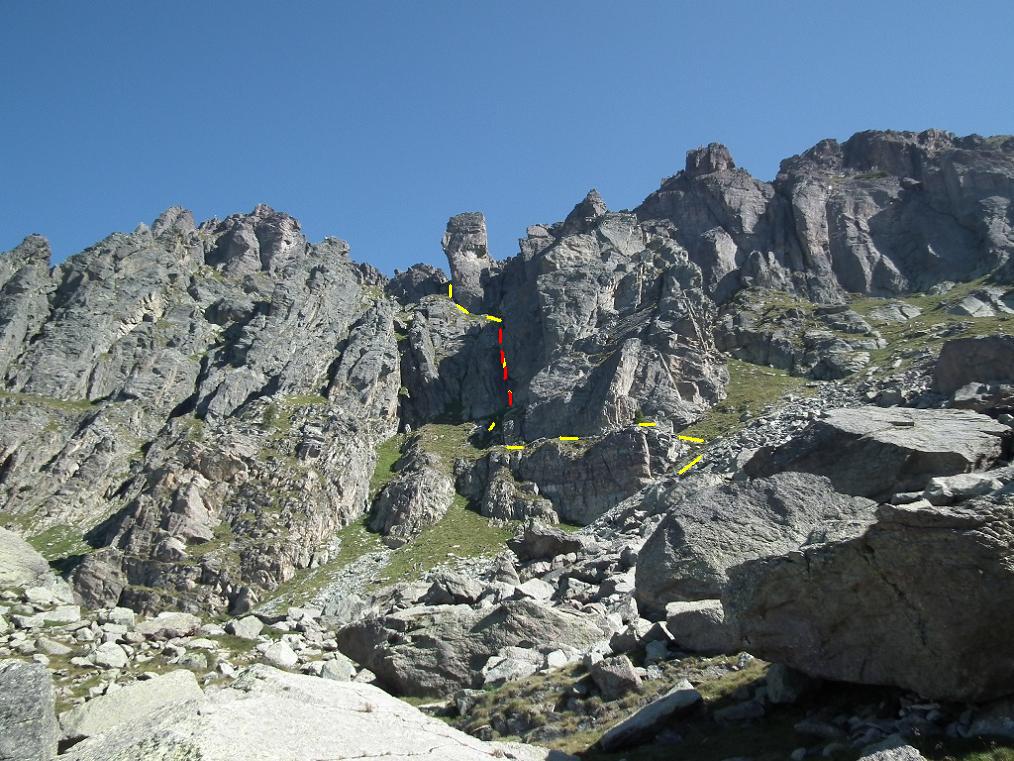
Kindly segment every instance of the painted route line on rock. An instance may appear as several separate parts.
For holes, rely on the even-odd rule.
[[[703,455],[699,455],[678,471],[678,475],[682,475],[688,471],[702,459]]]
[[[509,379],[506,354],[503,348],[503,318],[488,314],[483,314],[482,317],[491,322],[500,324],[497,330],[497,343],[500,347],[499,352],[503,380],[506,384]],[[448,297],[459,311],[468,316],[473,316],[469,310],[453,300],[453,283],[448,283]],[[682,475],[688,471],[701,460],[703,456],[699,455],[678,471],[678,475]],[[677,439],[699,444],[705,443],[704,439],[692,436],[678,435]],[[507,407],[513,407],[513,391],[506,387]],[[640,427],[657,427],[657,421],[641,421],[636,424]],[[558,441],[580,441],[580,436],[558,436]],[[525,445],[503,445],[506,450],[525,450]],[[489,424],[487,431],[492,431],[496,426],[496,422],[494,421]]]

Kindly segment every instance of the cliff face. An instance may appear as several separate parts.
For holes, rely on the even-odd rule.
[[[689,152],[686,165],[633,211],[611,212],[593,190],[562,223],[530,227],[517,255],[501,262],[490,257],[481,213],[452,217],[444,240],[458,304],[501,317],[514,405],[507,405],[495,323],[462,314],[446,296],[446,275],[421,264],[388,280],[371,266],[353,263],[342,240],[307,243],[295,219],[266,207],[196,226],[189,212],[171,208],[149,227],[110,237],[52,269],[45,240],[35,235],[0,257],[0,498],[4,521],[33,534],[81,535],[96,549],[73,572],[78,591],[89,601],[146,608],[179,607],[241,610],[301,568],[324,561],[336,529],[365,514],[378,444],[396,432],[438,420],[499,422],[492,442],[606,436],[644,416],[660,424],[645,452],[667,450],[672,435],[724,398],[728,373],[715,341],[721,307],[750,285],[778,288],[821,303],[839,300],[846,291],[885,296],[991,273],[1009,281],[1014,243],[1014,138],[955,137],[932,131],[923,133],[862,132],[844,143],[825,141],[784,163],[773,184],[752,179],[719,144]],[[634,461],[637,486],[658,467]],[[560,470],[543,455],[540,473]]]
[[[807,151],[784,161],[774,183],[762,183],[736,167],[724,146],[714,145],[688,153],[686,169],[669,179],[636,210],[640,219],[670,218],[679,229],[678,239],[704,274],[708,290],[723,299],[741,286],[756,285],[791,288],[818,301],[834,300],[843,291],[883,295],[926,289],[944,280],[963,280],[989,272],[1009,260],[1012,250],[1012,192],[1014,180],[1014,138],[957,137],[935,130],[919,133],[870,131],[857,134],[844,143],[826,139]]]

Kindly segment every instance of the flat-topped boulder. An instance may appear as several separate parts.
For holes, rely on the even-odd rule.
[[[1011,429],[984,415],[966,410],[863,407],[832,410],[823,418],[813,422],[799,434],[781,446],[761,448],[744,466],[745,473],[752,477],[767,476],[786,471],[806,472],[828,477],[836,491],[884,500],[895,493],[922,490],[931,478],[988,469],[1001,460],[1009,449]]]

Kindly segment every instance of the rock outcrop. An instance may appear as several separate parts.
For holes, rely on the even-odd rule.
[[[505,648],[522,646],[555,649],[559,646],[589,646],[605,637],[608,630],[600,617],[551,607],[526,598],[507,601],[493,607],[475,608],[464,605],[420,606],[354,623],[339,631],[338,642],[343,652],[375,673],[383,686],[400,695],[432,696],[472,685],[487,660]]]
[[[960,339],[948,341],[943,345],[935,368],[934,379],[936,389],[949,395],[969,384],[1001,384],[1014,385],[1014,337],[1006,334],[984,337]]]
[[[760,449],[744,466],[744,472],[755,477],[786,471],[806,472],[826,476],[836,490],[848,494],[885,499],[896,493],[922,490],[930,478],[987,469],[999,461],[1009,449],[1011,429],[983,415],[963,410],[931,410],[895,408],[861,407],[831,411],[826,417],[815,421],[796,437],[780,447]]]
[[[726,585],[728,569],[749,559],[781,554],[811,543],[823,542],[869,524],[873,519],[875,503],[867,499],[850,497],[835,492],[826,478],[799,473],[784,473],[768,478],[731,484],[685,493],[678,491],[670,495],[664,489],[652,489],[645,498],[664,501],[665,517],[639,552],[636,567],[635,586],[638,603],[644,610],[663,616],[667,602],[683,600],[703,600],[719,598]]]
[[[424,528],[438,521],[446,512],[454,496],[454,488],[450,476],[444,472],[437,457],[424,451],[421,445],[421,440],[417,437],[404,447],[404,454],[395,465],[397,475],[383,487],[374,500],[370,525],[372,529],[381,533],[387,546],[394,548],[404,545]]]
[[[209,691],[201,704],[185,703],[164,707],[128,722],[119,722],[99,734],[73,746],[64,757],[71,761],[125,761],[140,758],[156,761],[196,757],[210,761],[244,758],[284,758],[299,761],[327,758],[383,759],[407,761],[424,753],[450,761],[482,761],[494,757],[524,761],[567,761],[567,755],[527,746],[499,748],[462,733],[369,685],[334,681],[285,673],[268,667],[252,667],[228,688]]]
[[[1006,635],[1002,612],[1014,602],[1014,580],[1009,562],[1009,550],[1014,532],[1011,501],[1008,495],[994,500],[978,498],[955,506],[881,505],[876,523],[861,534],[804,547],[784,555],[749,561],[731,569],[723,603],[730,624],[738,632],[742,646],[761,657],[788,664],[809,674],[836,680],[902,686],[928,698],[959,701],[982,700],[1009,694],[1014,683],[1014,652]]]

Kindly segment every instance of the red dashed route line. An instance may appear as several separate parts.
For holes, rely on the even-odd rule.
[[[502,376],[505,386],[509,380],[507,359],[503,345],[504,328],[502,318],[487,314],[481,316],[491,322],[500,323],[497,332],[497,342],[499,347],[499,360],[502,371]],[[457,309],[466,315],[472,316],[468,309],[453,300],[453,284],[448,282],[448,297]],[[682,476],[700,461],[703,457],[699,455],[678,471],[678,475]],[[696,437],[680,435],[679,439],[693,443],[704,444],[704,440]],[[507,407],[513,407],[513,392],[507,385],[506,389]],[[581,437],[575,436],[558,436],[560,441],[578,441]],[[504,445],[505,449],[512,450],[525,450],[525,445]],[[656,427],[656,422],[640,422],[636,425],[643,427]],[[496,425],[495,420],[489,424],[487,431],[492,431]]]

